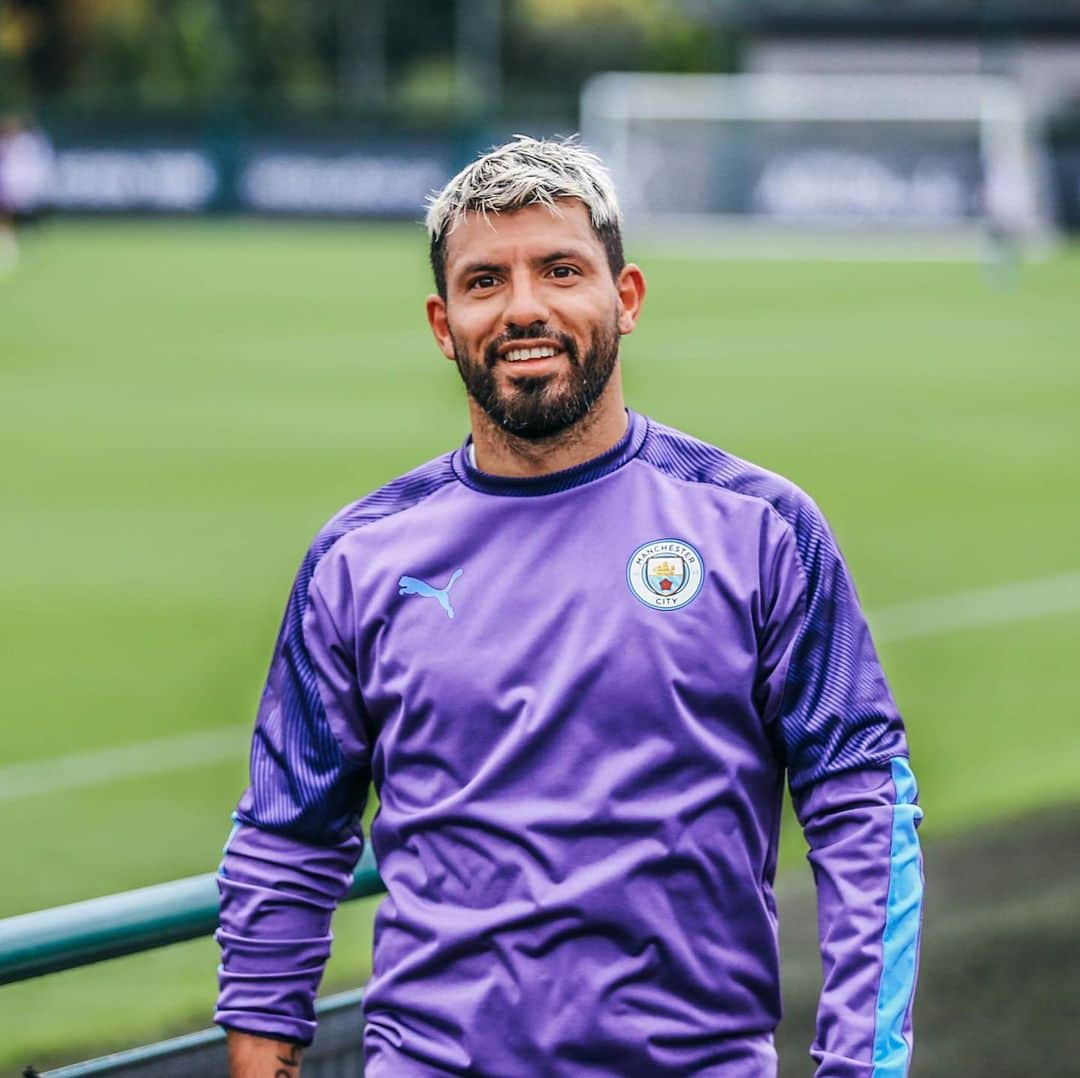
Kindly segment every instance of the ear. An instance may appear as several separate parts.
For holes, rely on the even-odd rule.
[[[636,324],[646,292],[646,283],[644,275],[640,268],[634,263],[627,263],[616,279],[616,286],[618,298],[618,326],[620,334],[624,335],[632,332]]]
[[[451,361],[455,360],[455,349],[448,322],[446,303],[438,294],[432,294],[427,297],[426,304],[426,313],[428,322],[438,346],[445,357]]]

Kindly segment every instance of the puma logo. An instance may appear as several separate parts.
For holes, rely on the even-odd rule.
[[[418,595],[436,598],[451,620],[455,617],[454,611],[450,601],[449,594],[451,588],[455,582],[462,574],[463,570],[459,568],[453,572],[445,588],[437,589],[424,581],[411,576],[402,576],[399,581],[399,595]]]

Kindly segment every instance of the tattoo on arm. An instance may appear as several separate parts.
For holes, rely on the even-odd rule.
[[[296,1078],[298,1072],[293,1068],[298,1068],[300,1063],[300,1048],[296,1045],[292,1045],[289,1050],[287,1055],[278,1055],[276,1058],[278,1063],[283,1065],[275,1071],[274,1078]]]

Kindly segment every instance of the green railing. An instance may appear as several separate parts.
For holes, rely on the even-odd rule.
[[[0,920],[0,985],[206,936],[216,930],[218,917],[218,894],[215,875],[207,874]],[[346,900],[377,895],[385,890],[368,846],[358,866]]]
[[[11,983],[210,935],[217,928],[219,900],[215,875],[207,874],[0,920],[0,985]],[[207,1076],[223,1059],[223,1036],[220,1030],[209,1030],[48,1072],[49,1078],[80,1078],[92,1075],[163,1075],[199,1073]],[[320,1055],[326,1058],[330,1074],[362,1073],[362,1060],[353,1022],[324,1030],[326,1019],[355,1010],[362,1000],[362,991],[358,990],[327,999],[319,1003],[321,1052],[314,1054],[314,1068],[304,1067],[318,1078]],[[369,847],[359,863],[345,901],[381,894],[385,891]],[[342,1068],[345,1059],[350,1061],[348,1070]]]

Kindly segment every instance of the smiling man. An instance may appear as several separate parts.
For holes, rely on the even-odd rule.
[[[613,191],[602,172],[590,176],[566,174],[563,188],[541,181],[542,199],[508,212],[478,204],[486,197],[497,203],[497,192],[475,195],[451,184],[433,203],[428,218],[432,262],[438,293],[427,300],[427,317],[442,352],[456,363],[468,393],[474,447],[488,472],[509,475],[545,474],[578,463],[620,441],[628,423],[617,371],[620,335],[632,331],[645,293],[645,279],[636,265],[625,265]],[[473,166],[468,181],[478,193],[488,183],[496,189],[508,183],[506,154],[493,153]],[[520,166],[542,175],[554,143],[532,144],[522,139],[511,146]],[[585,197],[606,209],[609,218],[595,223]],[[579,166],[587,159],[581,150],[564,146],[570,161]]]
[[[329,921],[363,846],[359,820],[372,782],[381,801],[370,835],[388,893],[376,916],[373,975],[365,996],[366,1075],[375,1076],[713,1076],[773,1078],[780,1005],[776,911],[772,888],[785,779],[807,839],[818,893],[823,982],[813,1054],[819,1078],[900,1078],[908,1072],[922,893],[916,793],[904,734],[844,563],[818,507],[791,482],[625,408],[618,341],[635,327],[646,289],[641,269],[624,261],[615,193],[600,163],[575,143],[518,138],[470,164],[432,201],[427,220],[437,293],[427,299],[427,317],[440,350],[455,363],[467,390],[472,435],[462,445],[343,509],[319,532],[302,564],[285,615],[255,727],[250,786],[241,800],[220,872],[222,969],[217,1020],[228,1028],[234,1078],[294,1078],[315,1028],[313,999],[330,945]]]

